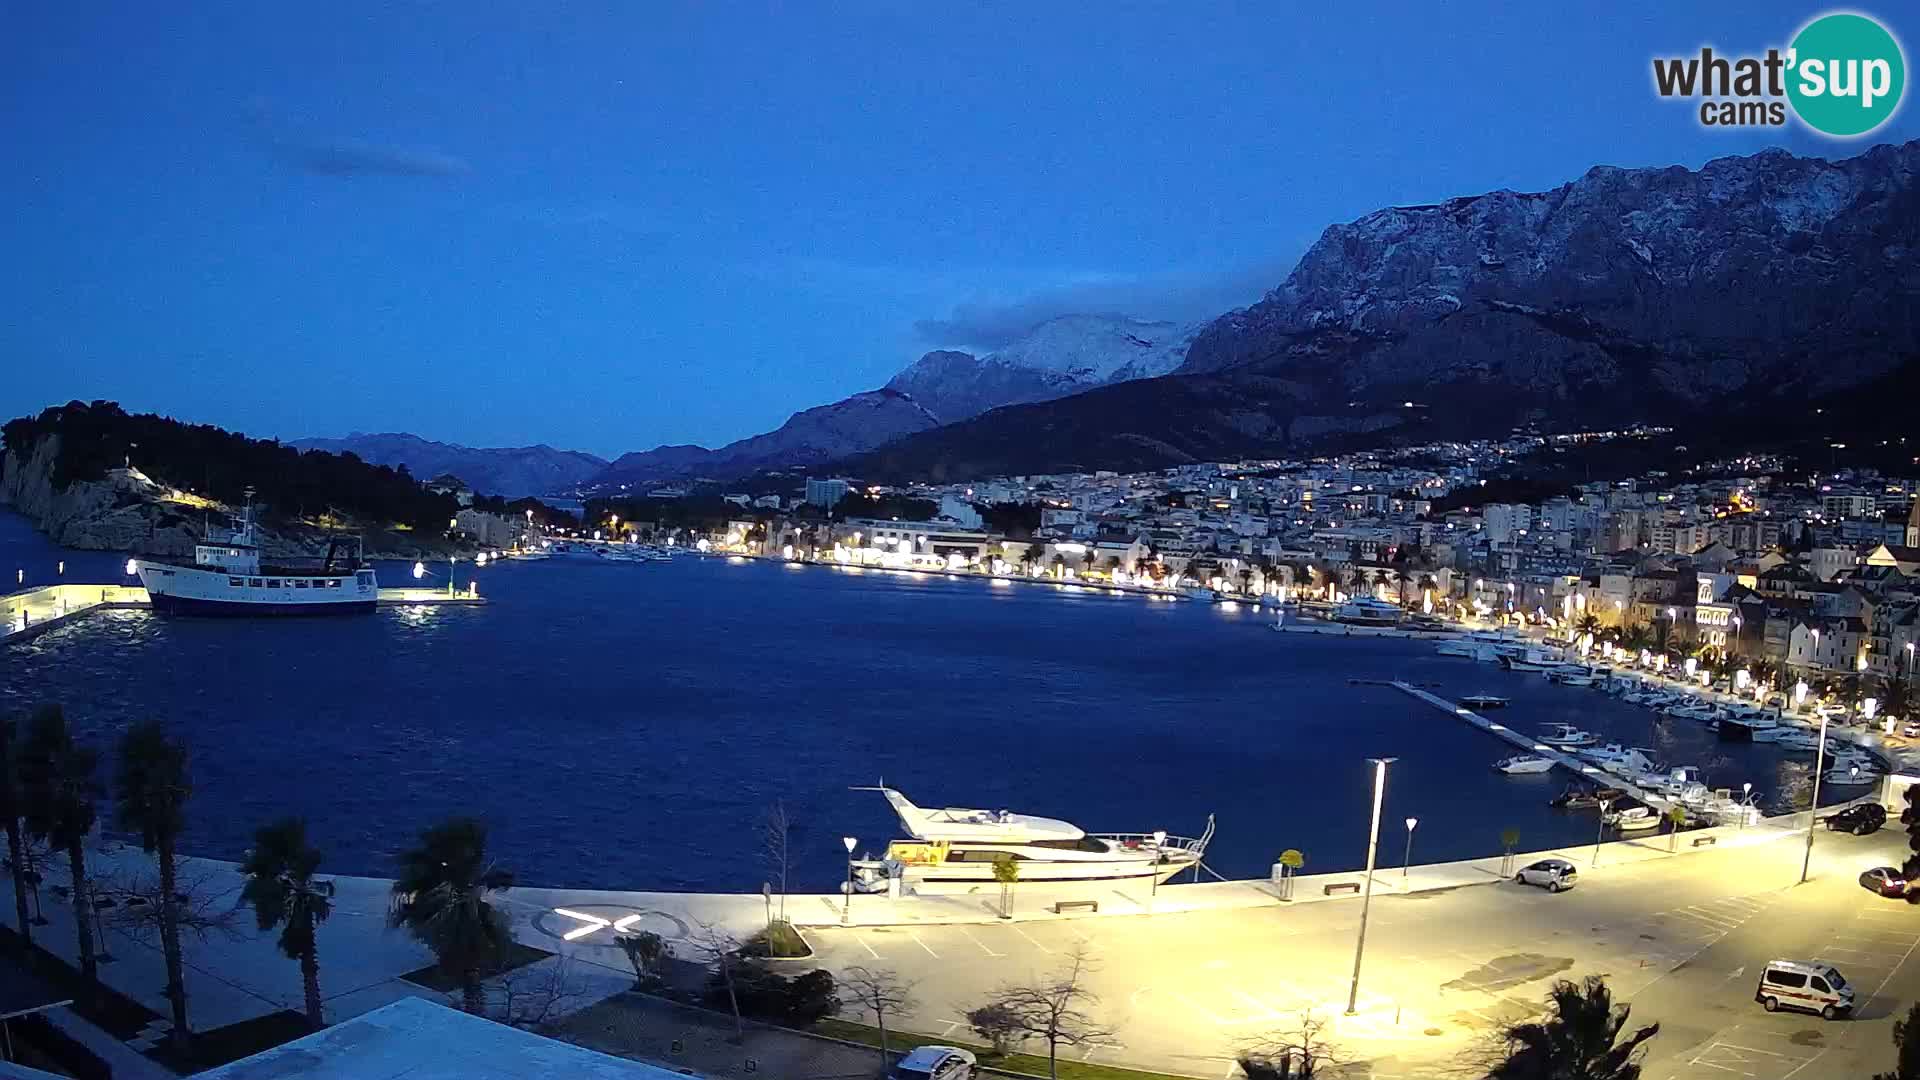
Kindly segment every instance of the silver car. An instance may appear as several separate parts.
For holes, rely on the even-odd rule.
[[[888,1080],[973,1080],[977,1062],[974,1054],[964,1049],[937,1045],[918,1047],[900,1059],[888,1073]]]
[[[1537,886],[1556,893],[1575,886],[1578,875],[1577,867],[1565,859],[1552,858],[1536,862],[1525,867],[1518,872],[1515,879],[1519,883]]]

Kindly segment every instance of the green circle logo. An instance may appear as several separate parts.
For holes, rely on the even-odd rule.
[[[1809,126],[1827,135],[1849,137],[1869,133],[1891,117],[1902,99],[1905,80],[1904,58],[1897,41],[1880,23],[1859,14],[1835,13],[1817,18],[1798,33],[1791,46],[1788,97],[1796,114]]]

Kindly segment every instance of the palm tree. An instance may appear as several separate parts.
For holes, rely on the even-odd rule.
[[[484,1008],[480,984],[483,971],[499,964],[512,940],[506,918],[488,902],[493,894],[512,886],[512,872],[491,866],[486,859],[486,826],[472,818],[454,818],[423,831],[418,846],[399,855],[400,872],[392,887],[389,921],[393,927],[405,927],[434,953],[443,972],[460,982],[465,1010],[478,1015]]]
[[[158,720],[148,720],[136,724],[125,732],[120,743],[121,770],[116,794],[119,823],[141,835],[143,849],[157,858],[160,882],[159,928],[168,981],[166,989],[173,1020],[169,1038],[177,1044],[183,1042],[189,1032],[181,950],[176,871],[176,844],[185,826],[184,805],[192,793],[185,746],[169,738]]]
[[[98,751],[75,744],[60,705],[44,705],[33,711],[21,754],[20,772],[26,830],[35,839],[65,851],[69,861],[81,973],[90,984],[98,979],[93,935],[91,893],[86,871],[84,841],[96,822],[100,786],[96,777]]]
[[[308,843],[303,819],[287,818],[258,829],[241,871],[247,878],[240,900],[254,909],[261,932],[281,927],[278,945],[286,956],[299,962],[303,980],[307,1019],[316,1030],[324,1025],[322,1001],[319,990],[316,927],[330,916],[335,883],[313,879],[322,854]]]
[[[1550,1014],[1545,1020],[1508,1026],[1503,1033],[1508,1055],[1489,1072],[1489,1080],[1638,1080],[1642,1067],[1634,1059],[1642,1044],[1659,1033],[1658,1023],[1637,1029],[1624,1043],[1618,1041],[1630,1015],[1630,1006],[1615,1004],[1602,976],[1588,976],[1582,983],[1558,980],[1549,993]]]
[[[22,805],[14,741],[17,726],[13,717],[0,718],[0,825],[4,826],[8,848],[8,858],[16,901],[16,925],[19,929],[22,956],[30,954],[32,944],[28,902],[28,875],[20,817]]]
[[[1575,619],[1575,629],[1582,634],[1597,635],[1601,629],[1601,622],[1598,616],[1589,611]]]
[[[1634,653],[1651,647],[1654,641],[1654,635],[1651,629],[1644,623],[1636,623],[1627,627],[1621,635],[1621,645]]]

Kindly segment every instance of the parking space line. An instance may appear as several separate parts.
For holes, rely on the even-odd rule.
[[[1044,953],[1053,954],[1052,950],[1032,937],[1023,930],[1017,926],[1013,926],[1014,931]]]
[[[1176,991],[1170,991],[1171,995],[1196,1012],[1206,1017],[1219,1026],[1228,1026],[1230,1022],[1218,1014],[1194,1001],[1185,995]]]
[[[857,930],[851,936],[876,960],[881,958],[879,953],[862,937]]]
[[[1817,1061],[1827,1052],[1827,1048],[1822,1048],[1820,1051],[1797,1066],[1792,1070],[1785,1074],[1782,1080],[1790,1080],[1803,1069]]]
[[[1710,912],[1696,906],[1690,906],[1682,910],[1692,913],[1703,921],[1731,930],[1738,927],[1739,921],[1720,913]]]
[[[1003,957],[1005,954],[994,951],[983,942],[978,939],[969,931],[964,928],[960,928],[962,934],[978,946],[988,955],[994,957]]]
[[[909,937],[932,957],[939,960],[939,954],[933,950],[910,929],[907,933]]]

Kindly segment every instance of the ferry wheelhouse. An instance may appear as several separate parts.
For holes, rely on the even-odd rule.
[[[338,538],[330,541],[325,556],[304,567],[263,563],[255,535],[250,491],[241,528],[222,539],[211,537],[196,546],[192,564],[158,558],[129,560],[147,592],[155,611],[170,614],[226,616],[303,615],[371,613],[379,597],[375,572],[364,560],[358,538]]]

